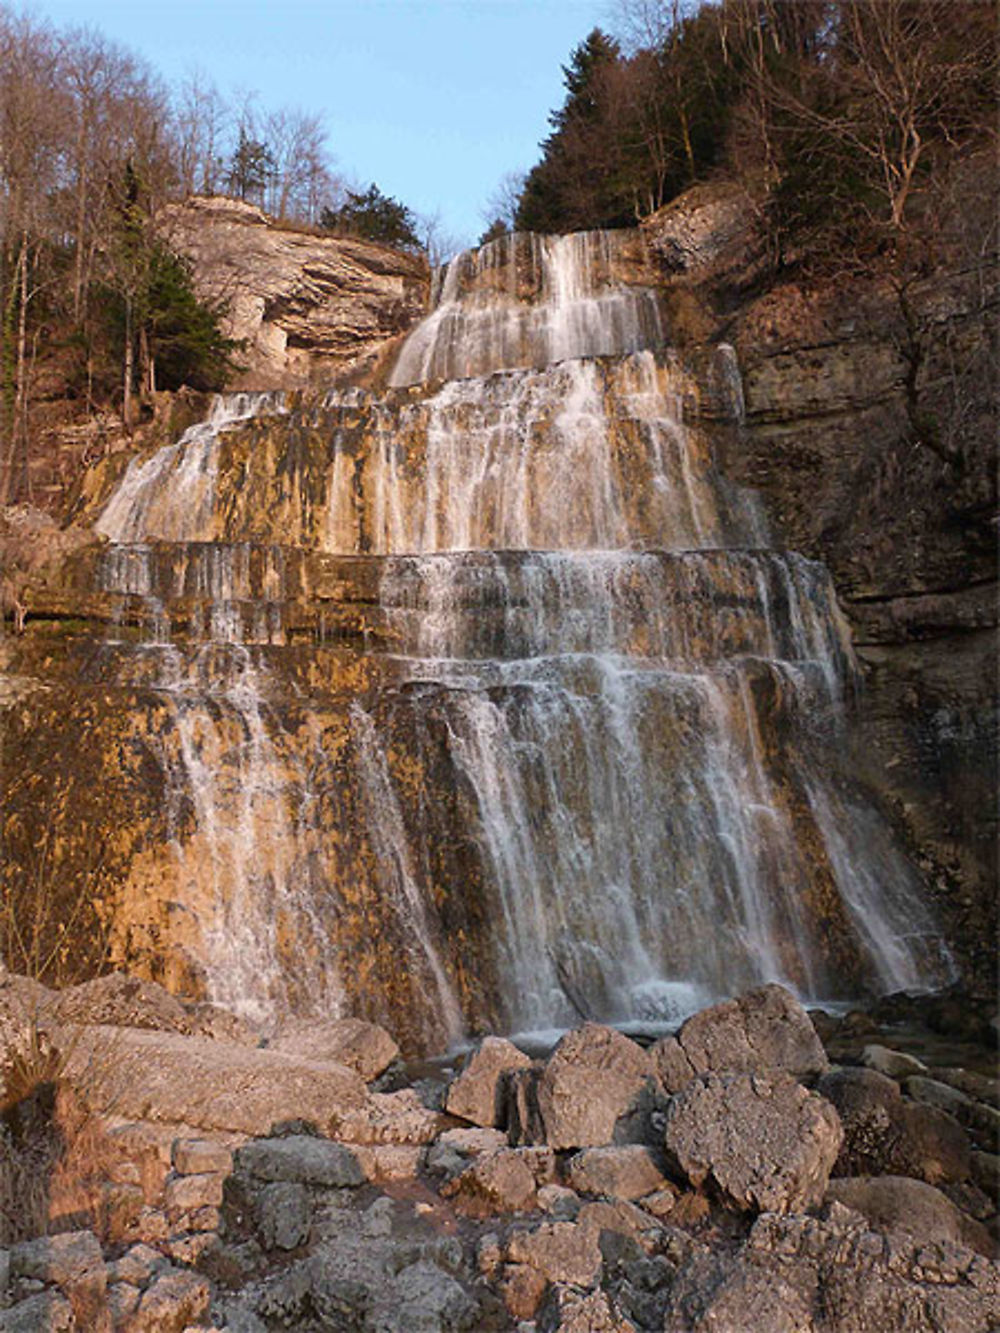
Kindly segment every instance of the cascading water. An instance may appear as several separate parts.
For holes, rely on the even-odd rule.
[[[439,280],[436,307],[401,350],[391,389],[381,400],[354,389],[297,409],[243,448],[240,431],[286,407],[274,399],[220,405],[212,421],[128,472],[97,526],[112,541],[101,582],[164,640],[179,626],[188,657],[212,651],[222,679],[178,687],[177,647],[164,645],[157,689],[173,694],[178,742],[165,768],[173,791],[189,786],[189,829],[176,832],[179,864],[207,855],[212,886],[200,944],[209,992],[260,1017],[273,1005],[382,1014],[407,1006],[416,1045],[439,1046],[484,1020],[511,1030],[565,1025],[579,1017],[672,1021],[711,997],[775,978],[814,998],[938,984],[950,967],[913,875],[882,822],[829,761],[842,742],[843,696],[852,672],[850,645],[822,566],[770,548],[758,503],[714,472],[710,432],[698,425],[703,382],[665,349],[655,293],[634,283],[634,239],[590,233],[566,238],[508,238],[452,262]],[[276,705],[279,655],[295,653],[289,608],[315,599],[351,606],[377,671],[343,691],[321,683],[314,649],[292,714]],[[370,933],[374,900],[404,978],[351,963],[351,943]],[[730,351],[712,361],[713,412],[737,421],[743,407]],[[347,719],[334,755],[321,717],[338,707]],[[365,986],[393,992],[383,1009]],[[308,762],[295,738],[310,734]],[[360,850],[350,861],[346,825]]]

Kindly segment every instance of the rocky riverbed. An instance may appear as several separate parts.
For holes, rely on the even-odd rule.
[[[455,1061],[407,1067],[387,1031],[359,1020],[290,1023],[264,1037],[222,1010],[178,1000],[153,984],[116,974],[57,993],[10,974],[0,981],[4,1137],[0,1173],[0,1330],[146,1333],[371,1330],[669,1331],[677,1333],[862,1333],[991,1330],[1000,1323],[1000,1273],[996,1261],[999,1114],[994,1035],[988,1016],[954,1000],[887,1000],[866,1013],[808,1015],[787,991],[772,984],[695,1014],[675,1033],[649,1043],[590,1022],[570,1031],[540,1060],[500,1037],[486,1037]]]

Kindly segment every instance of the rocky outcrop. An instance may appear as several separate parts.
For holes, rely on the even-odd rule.
[[[448,1093],[423,1081],[385,1095],[367,1091],[356,1072],[341,1068],[339,1091],[331,1081],[333,1066],[295,1066],[293,1057],[168,1030],[84,1028],[62,1070],[101,1112],[108,1149],[86,1167],[104,1173],[65,1235],[27,1238],[0,1252],[0,1329],[162,1333],[207,1328],[273,1333],[289,1327],[351,1327],[362,1333],[403,1333],[416,1327],[446,1333],[501,1333],[525,1319],[552,1333],[720,1333],[751,1328],[779,1333],[988,1332],[1000,1313],[1000,1275],[988,1226],[990,1205],[967,1186],[952,1197],[918,1180],[883,1174],[826,1179],[842,1130],[833,1106],[782,1071],[747,1073],[724,1069],[744,1058],[738,1043],[716,1048],[717,1071],[695,1075],[681,1092],[634,1109],[650,1145],[610,1143],[621,1119],[611,1113],[611,1085],[620,1079],[619,1103],[631,1106],[630,1080],[653,1078],[649,1053],[621,1034],[590,1024],[571,1032],[546,1058],[512,1072],[567,1086],[572,1070],[586,1099],[586,1070],[602,1104],[602,1128],[587,1122],[600,1142],[577,1151],[544,1143],[512,1148],[497,1128],[456,1128],[433,1109]],[[736,1010],[757,1013],[756,1049],[782,1050],[787,1004],[763,1017],[759,992],[740,998]],[[244,1102],[268,1103],[280,1122],[248,1139],[249,1121],[225,1129],[231,1092],[242,1090]],[[980,1094],[995,1092],[970,1070],[929,1067]],[[219,1109],[204,1115],[210,1054],[214,1049]],[[126,1092],[107,1105],[112,1058],[126,1077]],[[875,1071],[856,1069],[894,1103]],[[733,1011],[714,1005],[704,1027]],[[377,1122],[381,1140],[358,1141]],[[247,1060],[254,1064],[256,1088],[247,1085]],[[550,1123],[557,1137],[567,1125],[562,1115]],[[137,1040],[147,1058],[132,1060]]]
[[[159,223],[170,244],[191,261],[195,287],[201,297],[228,304],[225,332],[246,345],[236,358],[243,367],[236,386],[260,389],[329,382],[371,371],[390,341],[402,334],[423,311],[430,282],[426,259],[355,238],[338,237],[279,224],[252,205],[224,197],[194,198],[162,210]]]
[[[984,179],[995,180],[996,163],[988,156],[963,163],[955,186],[960,203],[935,236],[937,274],[900,277],[873,259],[864,273],[809,276],[763,264],[759,215],[753,201],[730,182],[699,185],[643,224],[650,250],[661,259],[664,301],[673,341],[727,339],[735,348],[742,368],[746,414],[743,432],[728,442],[726,471],[764,494],[775,539],[826,562],[833,575],[864,671],[857,754],[872,792],[904,830],[934,891],[964,978],[983,995],[995,994],[996,774],[996,353],[997,267]]]

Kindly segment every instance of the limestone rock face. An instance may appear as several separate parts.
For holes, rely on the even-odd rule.
[[[79,1083],[90,1104],[100,1111],[112,1106],[120,1116],[253,1134],[267,1133],[275,1123],[298,1118],[312,1121],[324,1129],[365,1104],[366,1085],[354,1071],[332,1063],[297,1061],[293,1058],[240,1045],[168,1033],[116,1028],[83,1028],[65,1065],[67,1078]]]
[[[948,431],[956,431],[960,458],[954,464],[915,442],[908,404],[905,320],[897,300],[875,280],[805,282],[786,279],[742,306],[735,325],[726,325],[744,373],[747,430],[727,458],[727,470],[763,490],[776,537],[828,563],[853,634],[865,681],[861,749],[869,779],[900,814],[910,842],[938,875],[937,909],[967,983],[978,983],[984,995],[996,995],[995,902],[997,840],[995,786],[996,552],[990,517],[995,505],[996,425],[995,357],[979,275],[959,260],[950,272],[916,283],[907,297],[926,345],[916,409]],[[971,228],[990,165],[969,162]],[[717,309],[738,298],[728,278],[716,292]],[[981,279],[995,300],[995,270],[982,270]]]
[[[238,358],[245,367],[239,387],[276,388],[330,380],[339,375],[370,368],[387,342],[406,330],[423,311],[430,276],[425,260],[372,242],[301,231],[277,225],[260,210],[246,203],[224,198],[195,198],[162,210],[160,224],[170,244],[192,262],[195,286],[201,296],[230,302],[227,334],[248,344]]]
[[[353,1068],[367,1083],[378,1077],[399,1055],[399,1048],[388,1032],[378,1025],[358,1019],[329,1020],[290,1020],[283,1022],[279,1032],[267,1045],[271,1050],[305,1059],[330,1061]]]
[[[787,1075],[760,1076],[705,1074],[672,1099],[667,1113],[666,1148],[695,1187],[710,1181],[742,1209],[781,1212],[801,1211],[821,1201],[844,1135],[834,1108],[820,1097],[805,1090]]]
[[[677,1092],[696,1074],[708,1072],[729,1073],[762,1073],[779,1070],[798,1076],[824,1072],[829,1066],[824,1049],[806,1012],[790,992],[776,984],[769,984],[729,1001],[702,1010],[684,1022],[676,1037],[663,1039],[652,1048],[652,1057],[667,1092]]]

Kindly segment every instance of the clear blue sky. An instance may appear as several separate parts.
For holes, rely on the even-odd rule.
[[[548,131],[547,114],[563,100],[561,65],[595,25],[613,29],[614,0],[26,0],[12,6],[57,26],[89,26],[144,57],[172,85],[197,68],[210,76],[225,96],[254,89],[264,111],[288,104],[324,115],[337,171],[365,186],[371,181],[421,214],[440,212],[443,227],[458,240],[471,243],[485,227],[481,211],[504,172],[529,168],[538,158],[537,144]]]

